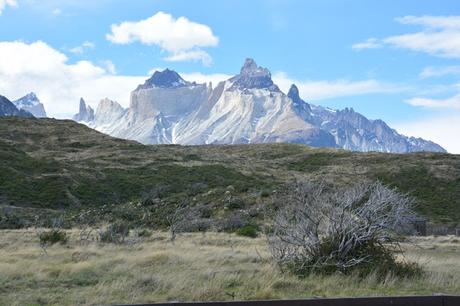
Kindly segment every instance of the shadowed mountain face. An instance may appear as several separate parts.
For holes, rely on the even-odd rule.
[[[192,84],[182,79],[180,75],[174,71],[167,69],[161,72],[155,71],[151,78],[145,81],[143,85],[138,86],[137,90],[142,89],[152,88],[153,87],[170,88],[193,85]]]
[[[186,81],[177,73],[168,69],[161,72],[156,71],[153,76],[131,93],[130,107],[124,110],[117,102],[100,101],[103,105],[91,116],[92,109],[80,105],[80,112],[73,119],[102,132],[121,138],[136,140],[146,144],[238,144],[283,142],[304,144],[319,147],[341,148],[354,151],[373,151],[403,153],[419,151],[446,152],[443,148],[435,143],[418,138],[411,138],[401,135],[380,120],[370,120],[352,109],[334,110],[309,104],[300,98],[298,88],[293,84],[287,95],[283,93],[273,81],[269,70],[258,66],[252,58],[246,60],[238,75],[220,83],[213,89],[211,85],[201,84]]]
[[[33,117],[33,115],[27,111],[20,109],[19,109],[9,100],[5,97],[0,95],[0,117],[11,117],[11,116],[27,118]]]

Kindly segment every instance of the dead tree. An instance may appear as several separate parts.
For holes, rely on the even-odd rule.
[[[277,204],[278,209],[273,219],[273,231],[268,237],[269,247],[273,256],[280,266],[289,268],[300,274],[304,274],[312,272],[333,272],[337,271],[346,272],[356,267],[385,261],[391,263],[395,261],[391,249],[399,246],[395,233],[396,229],[406,226],[411,215],[412,199],[406,195],[400,193],[377,182],[372,184],[361,184],[351,187],[327,191],[323,184],[297,183],[289,187],[279,199]]]
[[[177,233],[183,230],[188,222],[194,217],[191,214],[191,210],[188,201],[184,200],[179,203],[176,208],[170,212],[166,217],[166,221],[168,225],[170,233],[170,239],[173,243],[175,241]]]

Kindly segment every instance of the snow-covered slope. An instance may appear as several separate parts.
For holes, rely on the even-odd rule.
[[[74,120],[80,121],[100,131],[117,137],[135,140],[148,144],[227,144],[277,142],[299,143],[319,147],[334,147],[357,151],[405,152],[420,151],[445,151],[440,145],[421,139],[409,138],[399,134],[380,120],[369,120],[351,109],[333,110],[308,104],[300,98],[298,88],[294,84],[286,96],[272,80],[268,69],[260,67],[251,59],[247,59],[238,75],[218,84],[214,89],[209,85],[186,81],[177,73],[167,69],[161,72],[156,71],[151,78],[131,92],[130,108],[123,109],[118,103],[105,99],[100,102],[95,114],[91,117],[91,109],[80,103],[80,113],[74,116]]]
[[[37,118],[47,117],[47,115],[44,106],[40,101],[36,95],[36,94],[32,92],[17,100],[13,101],[13,104],[19,109],[21,109],[27,111]]]

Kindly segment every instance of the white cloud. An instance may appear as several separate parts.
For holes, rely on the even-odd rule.
[[[380,93],[391,93],[403,91],[407,88],[400,86],[382,82],[373,79],[357,81],[343,80],[325,80],[321,81],[305,80],[295,80],[289,77],[283,72],[274,73],[273,80],[285,93],[289,90],[291,84],[295,84],[299,90],[300,96],[307,100],[321,100],[340,97]]]
[[[113,62],[109,60],[104,60],[106,61],[102,61],[102,63],[104,66],[107,72],[111,74],[116,74],[116,68]]]
[[[4,9],[8,6],[13,7],[17,7],[17,0],[0,0],[0,15],[1,15]]]
[[[458,131],[460,131],[460,113],[457,113],[448,115],[438,116],[426,119],[409,122],[397,123],[392,125],[397,131],[405,135],[424,138],[435,142],[441,145],[450,153],[460,154],[460,137],[457,137]]]
[[[206,52],[202,50],[192,50],[188,51],[183,51],[176,53],[171,54],[171,55],[166,57],[165,60],[168,61],[174,62],[183,61],[193,61],[195,62],[200,61],[206,66],[210,66],[212,63],[212,59],[210,55]]]
[[[211,82],[212,83],[214,88],[216,87],[219,82],[224,81],[232,77],[232,75],[225,74],[221,73],[208,74],[204,74],[197,72],[193,72],[191,73],[180,73],[180,74],[185,80],[193,82],[194,81],[198,83],[207,83]]]
[[[418,106],[428,108],[443,108],[456,109],[460,109],[460,94],[458,94],[451,97],[443,99],[433,99],[429,98],[417,97],[407,100],[405,102],[413,106]]]
[[[44,104],[49,116],[61,118],[67,118],[77,112],[79,97],[84,97],[92,106],[96,106],[100,99],[106,97],[116,100],[124,106],[128,106],[130,92],[139,84],[145,80],[147,76],[130,76],[112,75],[109,69],[98,66],[88,61],[79,61],[75,63],[69,63],[67,58],[64,54],[41,41],[28,44],[23,42],[14,41],[12,42],[0,42],[0,94],[4,95],[11,99],[16,99],[31,91],[35,91]]]
[[[365,41],[360,43],[353,44],[352,47],[352,48],[356,50],[369,49],[374,49],[381,48],[382,46],[378,39],[374,38],[370,38]]]
[[[200,49],[204,47],[214,47],[218,45],[219,39],[213,34],[212,30],[209,26],[191,21],[184,17],[180,17],[176,19],[171,15],[163,12],[159,12],[154,15],[146,19],[134,22],[125,21],[119,24],[113,24],[111,27],[111,33],[105,36],[110,41],[117,44],[128,44],[137,41],[147,45],[156,45],[170,54],[165,59],[174,61],[201,60],[204,64],[209,63],[210,55]]]
[[[83,54],[86,50],[90,49],[94,49],[95,48],[95,44],[94,43],[89,41],[85,41],[79,46],[77,46],[73,48],[69,49],[69,51],[75,54]]]
[[[410,25],[417,25],[423,27],[422,31],[408,34],[398,35],[388,37],[381,39],[372,38],[364,42],[353,45],[356,49],[363,49],[367,46],[388,45],[398,48],[407,49],[414,51],[426,53],[436,56],[450,58],[460,58],[460,16],[406,16],[396,19],[399,23]]]
[[[420,78],[425,78],[440,77],[448,75],[460,75],[460,66],[431,66],[423,69],[423,70],[419,75]]]
[[[432,16],[428,15],[420,16],[409,16],[411,15],[402,17],[396,19],[399,23],[413,25],[419,25],[434,29],[460,29],[460,16]]]

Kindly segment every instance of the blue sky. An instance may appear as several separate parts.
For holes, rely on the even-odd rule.
[[[351,107],[372,119],[380,118],[404,134],[419,136],[436,141],[452,152],[460,153],[460,81],[460,1],[415,0],[391,1],[346,0],[218,1],[90,0],[0,0],[0,93],[14,100],[32,90],[42,99],[49,115],[61,118],[68,117],[76,110],[81,95],[93,106],[103,97],[115,99],[125,106],[129,105],[129,92],[155,69],[172,68],[191,81],[217,81],[237,73],[246,57],[253,57],[258,64],[270,69],[276,82],[285,90],[294,81],[299,87],[303,98],[309,102],[335,108]]]

